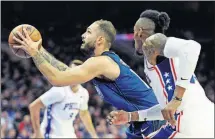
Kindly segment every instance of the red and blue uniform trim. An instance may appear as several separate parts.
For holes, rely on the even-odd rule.
[[[52,117],[51,113],[53,105],[51,105],[47,107],[47,126],[45,130],[45,134],[44,135],[45,139],[49,139],[50,138],[51,128]]]

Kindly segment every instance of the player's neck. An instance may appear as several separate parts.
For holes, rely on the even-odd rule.
[[[77,93],[79,89],[79,85],[74,85],[76,86],[70,86],[71,89],[73,93]]]
[[[105,49],[102,48],[100,49],[95,50],[95,56],[99,56],[103,54],[102,53],[106,52],[104,51],[109,51],[109,48],[103,48]]]

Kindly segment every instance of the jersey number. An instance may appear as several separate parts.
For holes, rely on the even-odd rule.
[[[74,113],[71,113],[69,117],[70,119],[73,118]]]

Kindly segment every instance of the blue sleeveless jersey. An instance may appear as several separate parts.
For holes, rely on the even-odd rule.
[[[107,52],[103,52],[105,53],[101,54],[109,57],[117,63],[120,69],[120,74],[118,78],[114,81],[108,81],[103,79],[95,78],[92,80],[95,87],[99,95],[106,101],[111,104],[115,107],[126,111],[134,111],[147,109],[157,104],[158,104],[157,100],[153,91],[133,70],[121,60],[119,56],[113,52],[109,51]]]

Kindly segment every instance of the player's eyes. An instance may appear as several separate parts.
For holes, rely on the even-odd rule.
[[[91,33],[88,29],[87,33]]]

